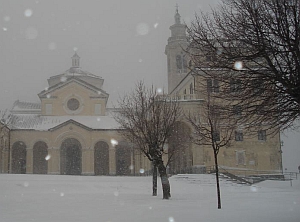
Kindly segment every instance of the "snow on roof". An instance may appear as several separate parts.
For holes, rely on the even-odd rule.
[[[39,103],[26,102],[22,102],[18,100],[16,101],[15,101],[11,110],[11,113],[32,113],[39,114],[41,111],[41,104]]]
[[[74,76],[87,76],[91,77],[98,78],[102,79],[102,77],[95,75],[89,72],[84,70],[79,67],[71,67],[71,68],[67,70],[63,73],[62,74],[69,76],[69,75]]]
[[[41,109],[41,105],[40,103],[24,102],[20,102],[18,99],[13,105],[13,109],[16,110],[39,110]]]
[[[37,130],[47,131],[69,121],[74,121],[93,130],[109,130],[118,129],[119,125],[112,116],[43,116],[35,114],[16,114],[12,116],[10,123],[11,130],[12,129]]]

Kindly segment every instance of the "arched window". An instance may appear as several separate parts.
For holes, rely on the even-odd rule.
[[[186,73],[187,71],[187,61],[185,57],[185,54],[184,56],[182,52],[181,54],[180,54],[176,56],[176,60],[177,72],[180,73],[184,73],[182,72]]]

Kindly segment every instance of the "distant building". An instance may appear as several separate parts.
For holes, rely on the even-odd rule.
[[[218,83],[211,80],[206,79],[203,73],[194,74],[191,70],[191,63],[188,56],[185,52],[188,42],[186,32],[186,25],[182,24],[180,20],[180,16],[177,8],[175,14],[175,23],[170,27],[171,33],[165,51],[168,63],[168,88],[169,96],[180,100],[181,105],[185,111],[202,113],[202,101],[205,101],[205,96],[200,93],[204,87],[214,93],[219,93],[219,88]],[[279,133],[271,136],[267,136],[267,132],[263,130],[258,131],[256,137],[251,137],[244,135],[242,130],[237,129],[235,133],[232,145],[227,148],[221,149],[218,158],[219,165],[223,168],[236,173],[240,173],[245,172],[246,174],[268,172],[282,172],[281,149]],[[169,142],[169,149],[179,149],[177,156],[170,164],[170,173],[179,173],[202,172],[214,166],[214,159],[212,147],[207,146],[201,146],[193,144],[184,138],[192,133],[192,127],[186,121],[178,122],[176,132]],[[236,108],[237,115],[242,111]],[[200,119],[205,122],[205,118],[203,115]],[[178,141],[184,141],[184,143],[179,145]],[[209,58],[202,58],[209,62]]]
[[[41,103],[33,103],[16,101],[13,105],[10,118],[8,125],[10,128],[10,155],[8,155],[9,149],[0,147],[3,152],[2,158],[10,157],[9,169],[7,169],[8,165],[3,160],[2,172],[19,173],[50,174],[85,175],[124,175],[139,174],[139,169],[149,170],[150,166],[149,162],[142,156],[140,152],[134,152],[131,144],[124,141],[117,132],[118,126],[111,114],[111,110],[106,107],[109,94],[102,89],[105,80],[80,68],[80,58],[76,52],[72,58],[72,67],[63,73],[49,78],[48,81],[49,86],[38,94]]]
[[[72,64],[70,68],[61,74],[53,76],[48,79],[49,86],[38,94],[41,102],[35,103],[16,101],[13,105],[10,116],[0,123],[1,130],[0,135],[0,169],[2,173],[55,174],[80,175],[137,175],[151,170],[151,165],[148,159],[138,150],[134,150],[132,144],[123,140],[117,130],[119,126],[112,116],[113,110],[106,108],[109,94],[102,89],[105,80],[98,76],[83,70],[80,66],[80,58],[76,52],[72,58]],[[206,81],[192,74],[189,69],[189,59],[184,50],[188,45],[186,33],[186,25],[181,23],[178,8],[175,13],[175,22],[170,28],[171,34],[164,52],[167,56],[168,76],[168,92],[170,96],[178,98],[184,110],[196,112],[201,109],[203,99],[199,93],[197,81]],[[242,131],[238,131],[233,145],[220,151],[219,158],[219,165],[227,169],[254,171],[264,171],[281,172],[281,154],[279,134],[269,139],[265,131],[258,132],[257,138],[248,138]],[[214,161],[212,148],[193,144],[189,139],[192,129],[188,123],[181,121],[176,124],[176,130],[169,141],[168,149],[178,149],[174,159],[168,167],[169,173],[202,173],[214,165]]]

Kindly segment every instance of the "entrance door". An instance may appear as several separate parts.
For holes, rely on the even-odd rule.
[[[62,144],[61,149],[61,174],[70,175],[81,175],[82,167],[82,156],[81,145],[79,141],[73,138],[70,138],[65,140]]]

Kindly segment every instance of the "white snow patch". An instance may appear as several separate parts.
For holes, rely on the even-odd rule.
[[[170,177],[171,193],[171,200],[163,200],[161,187],[159,183],[157,197],[152,197],[152,176],[131,177],[121,176],[87,176],[16,174],[0,174],[0,221],[11,222],[25,222],[40,221],[45,222],[62,221],[66,222],[80,221],[97,222],[101,221],[144,222],[162,221],[169,222],[173,220],[177,222],[182,221],[194,222],[198,221],[213,222],[219,221],[226,222],[251,222],[255,221],[272,222],[299,222],[300,214],[300,180],[293,180],[292,187],[289,181],[266,181],[256,184],[257,192],[251,192],[250,186],[237,184],[223,179],[220,180],[221,190],[222,210],[217,209],[215,175],[195,175],[183,174]],[[24,180],[31,186],[24,187]]]

